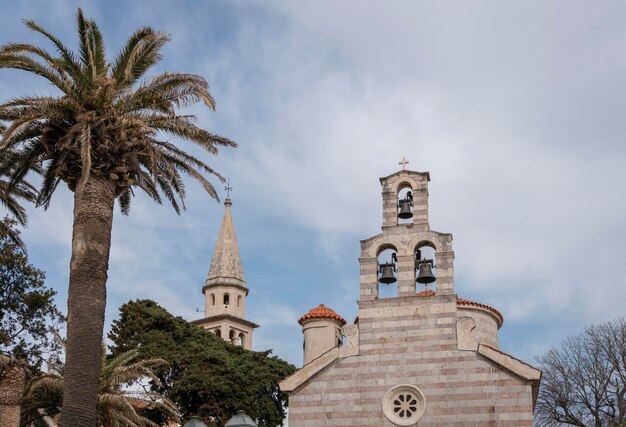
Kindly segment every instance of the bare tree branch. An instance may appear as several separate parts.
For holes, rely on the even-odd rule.
[[[580,335],[566,339],[559,348],[552,348],[538,360],[544,373],[536,407],[536,422],[538,426],[551,426],[568,425],[585,427],[589,426],[604,427],[626,427],[626,319],[620,318],[613,321],[588,327]]]

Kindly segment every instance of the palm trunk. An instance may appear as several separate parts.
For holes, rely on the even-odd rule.
[[[68,311],[66,357],[64,372],[64,389],[61,427],[95,427],[97,420],[96,410],[100,368],[106,299],[106,285],[111,239],[112,224],[115,195],[115,186],[111,181],[91,176],[84,185],[79,185],[75,192],[72,245],[72,251],[68,297]]]

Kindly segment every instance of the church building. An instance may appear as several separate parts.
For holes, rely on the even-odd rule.
[[[458,297],[455,289],[453,239],[451,234],[432,231],[429,224],[428,201],[429,173],[403,170],[381,179],[383,208],[382,233],[361,241],[360,268],[360,297],[358,301],[358,317],[350,324],[328,306],[318,305],[299,319],[304,335],[304,366],[280,383],[281,390],[289,395],[289,427],[436,426],[532,426],[534,408],[541,376],[541,371],[499,349],[499,330],[505,320],[499,311],[487,305]]]
[[[191,322],[221,337],[225,340],[249,350],[252,348],[252,333],[259,325],[245,319],[246,298],[249,292],[245,278],[237,241],[231,210],[232,202],[230,198],[224,200],[225,210],[221,227],[215,247],[208,276],[202,289],[205,298],[205,318]]]

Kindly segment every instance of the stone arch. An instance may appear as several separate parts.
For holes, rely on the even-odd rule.
[[[211,305],[215,306],[216,302],[215,294],[213,293],[210,294]]]
[[[230,303],[230,294],[227,292],[223,294],[223,304],[225,305],[229,305]]]
[[[237,341],[237,345],[241,346],[242,348],[244,345],[245,335],[242,331],[241,333],[239,333]]]
[[[395,194],[396,198],[401,191],[408,188],[413,192],[417,191],[419,184],[417,180],[412,176],[402,176],[396,177],[393,181],[388,183],[389,187],[388,188]]]
[[[239,295],[237,298],[237,307],[241,307],[242,305],[243,299],[242,295]]]
[[[215,330],[215,335],[221,338],[221,328],[220,330],[219,328]]]
[[[388,242],[385,242],[377,246],[376,252],[375,256],[378,257],[383,251],[391,249],[397,253],[398,251],[397,247],[392,243]]]
[[[432,248],[437,252],[444,250],[445,243],[441,236],[437,233],[430,231],[427,231],[416,234],[410,241],[407,246],[409,248],[413,251],[419,247],[428,246]]]
[[[415,207],[413,201],[413,193],[415,192],[414,188],[410,183],[406,181],[401,181],[396,187],[395,195],[396,201],[396,221],[397,225],[409,225],[413,223],[413,216],[409,218],[400,218],[401,208],[401,202],[405,202],[408,196],[410,203],[403,205],[406,209],[407,205],[410,212],[412,216],[415,212]]]
[[[375,239],[373,240],[370,246],[362,256],[365,257],[377,258],[380,253],[384,250],[391,248],[395,250],[398,255],[408,255],[406,243],[402,241],[400,235],[380,235]]]
[[[436,287],[438,294],[450,294],[454,293],[454,268],[453,264],[454,258],[454,253],[452,249],[452,234],[440,233],[432,231],[425,231],[419,233],[413,237],[409,243],[409,247],[413,250],[424,246],[428,246],[434,249],[434,257],[436,260],[436,270],[435,274],[437,278]]]
[[[396,195],[400,193],[403,189],[408,188],[409,188],[413,191],[416,189],[417,185],[413,180],[407,178],[403,178],[397,182],[394,188],[395,190]]]
[[[425,239],[418,241],[414,248],[414,250],[416,250],[425,247],[429,247],[436,251],[437,250],[437,246],[432,242],[429,240]]]
[[[229,342],[233,343],[231,344],[236,344],[236,339],[237,335],[235,330],[231,329],[229,333]]]

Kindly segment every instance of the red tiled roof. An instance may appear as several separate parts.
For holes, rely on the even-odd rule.
[[[476,302],[461,298],[457,298],[457,304],[465,306],[472,306],[481,308],[491,312],[498,318],[499,322],[499,328],[503,323],[504,319],[502,314],[496,309],[492,307],[482,303]]]
[[[494,314],[498,320],[499,328],[503,323],[504,319],[502,314],[496,309],[488,305],[477,302],[472,301],[462,298],[457,298],[457,305],[464,306],[471,306],[480,308],[488,311]],[[426,290],[416,293],[416,296],[433,296],[437,294],[433,290],[427,289]]]
[[[341,316],[331,309],[322,304],[314,308],[300,318],[298,322],[302,325],[304,321],[312,319],[331,319],[339,321],[343,326],[347,323]]]

